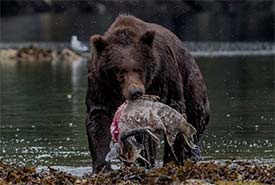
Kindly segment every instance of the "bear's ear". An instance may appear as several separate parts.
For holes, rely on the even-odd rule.
[[[153,42],[155,35],[155,31],[151,30],[150,31],[146,31],[143,35],[142,34],[139,40],[141,41],[139,42],[141,42],[151,47],[152,47]]]
[[[106,49],[107,43],[107,42],[102,36],[98,35],[94,35],[90,37],[90,41],[91,41],[94,47],[98,54],[100,54],[104,49],[105,47]]]

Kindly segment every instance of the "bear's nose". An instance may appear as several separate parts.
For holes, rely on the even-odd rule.
[[[132,99],[136,99],[141,96],[143,95],[143,90],[140,88],[134,88],[129,90],[129,94],[131,98]]]

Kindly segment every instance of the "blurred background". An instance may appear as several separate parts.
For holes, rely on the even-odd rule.
[[[90,1],[86,0],[1,0],[1,37],[0,41],[6,42],[37,41],[68,41],[73,34],[78,35],[82,41],[88,41],[90,35],[97,33],[102,34],[120,13],[131,14],[150,22],[156,22],[168,28],[183,40],[192,41],[274,41],[274,12],[275,6],[273,0],[238,0],[234,1],[212,0],[173,0],[169,1],[165,0],[94,0]]]
[[[236,0],[232,1],[212,0],[170,0],[95,0],[91,1],[83,0],[1,0],[0,35],[0,53],[5,50],[29,46],[30,43],[35,43],[40,47],[54,50],[70,46],[71,35],[77,35],[79,39],[89,46],[89,37],[94,34],[103,34],[116,17],[121,13],[134,15],[146,21],[157,23],[166,27],[175,33],[179,38],[183,40],[195,58],[202,72],[207,85],[211,108],[210,123],[201,143],[203,159],[226,159],[274,161],[275,155],[275,90],[274,59],[275,55],[274,40],[274,10],[275,6],[273,0]],[[91,160],[88,148],[85,126],[85,97],[87,86],[87,65],[89,61],[87,57],[77,61],[56,60],[50,61],[23,61],[9,60],[0,56],[0,160],[10,163],[14,162],[20,165],[90,166]]]

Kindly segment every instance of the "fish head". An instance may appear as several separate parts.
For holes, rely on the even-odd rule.
[[[135,137],[134,136],[147,134],[148,135],[158,144],[160,142],[158,138],[151,132],[149,128],[141,128],[137,129],[134,129],[121,133],[119,140],[117,143],[111,143],[109,152],[106,156],[105,160],[107,161],[111,161],[113,159],[117,159],[117,158],[125,162],[129,163],[133,163],[139,158],[140,158],[146,162],[149,163],[147,160],[142,157],[140,153],[141,153],[144,148],[144,146],[138,142],[137,141]]]
[[[120,159],[125,162],[132,163],[133,163],[139,158],[146,162],[146,163],[150,164],[147,160],[140,155],[141,152],[144,148],[144,146],[138,142],[136,140],[135,136],[142,135],[147,135],[153,139],[153,141],[159,144],[160,142],[157,136],[150,131],[153,130],[149,127],[144,127],[146,128],[138,128],[127,131],[121,134],[120,141],[121,141],[123,145],[120,155]]]
[[[119,143],[111,143],[110,146],[110,150],[106,156],[104,160],[108,162],[115,159],[119,159],[125,162],[130,163],[134,163],[140,156],[141,151],[144,149],[143,145],[142,145],[136,141],[136,140],[133,135],[132,137],[127,138]]]
[[[123,147],[121,148],[119,157],[122,161],[130,163],[134,163],[140,156],[141,151],[144,149],[143,145],[137,142],[134,136],[128,138],[123,141]]]

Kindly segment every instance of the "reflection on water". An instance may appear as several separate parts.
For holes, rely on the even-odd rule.
[[[85,106],[84,100],[87,82],[86,76],[87,72],[87,62],[83,61],[72,63],[60,62],[24,63],[0,61],[1,87],[1,97],[0,156],[6,161],[13,161],[20,164],[59,165],[86,166],[90,164],[90,156],[88,151],[85,127],[84,128]],[[245,159],[273,159],[275,155],[274,92],[274,61],[272,57],[252,57],[212,58],[198,58],[197,60],[205,78],[208,88],[208,92],[211,104],[211,119],[208,130],[202,141],[203,158],[220,159],[236,158]]]

